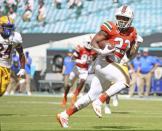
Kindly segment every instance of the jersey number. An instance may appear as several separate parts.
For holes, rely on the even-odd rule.
[[[10,57],[11,52],[12,48],[12,45],[6,45],[0,44],[0,58],[9,59]]]
[[[123,40],[122,38],[118,37],[116,37],[114,41],[118,42],[118,44],[116,44],[116,47],[121,49],[126,50],[130,48],[130,41],[128,40]]]

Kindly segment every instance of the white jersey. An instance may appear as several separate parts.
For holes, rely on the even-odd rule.
[[[16,32],[14,32],[8,39],[4,39],[0,34],[0,66],[6,67],[9,68],[11,67],[11,53],[12,51],[17,45],[22,43],[22,38],[20,33]]]

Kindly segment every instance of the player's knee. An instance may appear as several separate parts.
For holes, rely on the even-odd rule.
[[[123,82],[123,83],[126,87],[127,88],[131,87],[130,86],[130,81],[126,82]]]
[[[127,89],[128,87],[129,89],[130,84],[130,80],[128,79],[125,80],[117,82],[118,83],[122,84],[120,85],[125,85]]]
[[[70,86],[72,86],[72,80],[69,79],[67,84]]]
[[[125,81],[121,82],[119,82],[117,83],[126,88],[129,88],[129,82]]]

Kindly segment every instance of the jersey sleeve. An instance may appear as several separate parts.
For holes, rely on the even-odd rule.
[[[131,27],[131,35],[130,33],[131,37],[131,45],[139,46],[139,43],[135,40],[137,40],[137,33],[135,28]]]
[[[22,37],[20,33],[16,32],[14,32],[14,36],[13,40],[14,44],[17,44],[15,45],[20,44],[24,41],[22,41]]]
[[[113,24],[111,22],[107,21],[108,22],[104,22],[101,26],[100,29],[105,32],[109,35],[111,35],[113,31]]]
[[[136,29],[132,27],[131,30],[132,28],[131,36],[134,42],[135,40],[136,42],[137,37],[137,33]]]

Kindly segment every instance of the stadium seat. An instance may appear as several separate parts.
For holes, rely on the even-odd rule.
[[[24,22],[20,19],[22,19],[23,10],[25,10],[21,7],[17,10],[17,14],[16,23],[17,29],[23,33],[93,33],[98,31],[101,24],[106,20],[114,20],[114,12],[118,5],[113,3],[111,0],[102,0],[84,1],[83,10],[82,8],[81,13],[78,17],[77,14],[77,9],[68,9],[67,6],[67,2],[63,1],[61,9],[56,9],[52,1],[46,0],[44,0],[46,9],[46,14],[47,14],[45,22],[46,22],[46,26],[42,26],[38,23],[36,19],[38,12],[38,1],[35,1],[34,5],[34,9],[31,20],[30,22]],[[162,17],[162,4],[161,0],[152,0],[154,1],[148,0],[120,0],[120,3],[128,4],[129,5],[134,9],[135,13],[135,19],[133,23],[133,24],[137,29],[139,34],[143,36],[149,35],[153,33],[160,32],[162,32],[162,25],[161,21]]]

